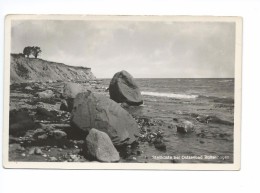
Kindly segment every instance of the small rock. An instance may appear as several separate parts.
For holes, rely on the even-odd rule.
[[[50,132],[54,130],[55,129],[54,126],[50,125],[41,124],[41,129],[43,129],[43,133],[48,132]]]
[[[196,135],[200,137],[203,138],[206,136],[205,133],[200,133]]]
[[[173,121],[178,122],[178,119],[177,118],[173,118]]]
[[[25,157],[27,155],[24,153],[22,153],[21,156]]]
[[[141,151],[137,150],[136,154],[137,152],[137,155],[141,155]]]
[[[47,110],[47,109],[41,107],[37,107],[36,112],[37,115],[42,116],[48,118],[54,118],[57,117],[53,114],[55,113],[51,113],[53,112]]]
[[[61,111],[69,111],[69,107],[67,101],[66,100],[62,100],[60,108]]]
[[[79,161],[80,158],[76,155],[70,155],[70,158],[74,161]]]
[[[194,131],[194,126],[192,122],[188,121],[183,121],[182,123],[176,126],[177,128],[177,132],[182,133],[190,133]]]
[[[51,132],[50,135],[54,137],[54,138],[58,140],[62,139],[66,139],[67,138],[67,134],[64,132],[60,130],[55,130]]]
[[[49,137],[48,136],[47,134],[45,134],[38,136],[38,139],[41,140],[45,140]]]
[[[162,142],[160,143],[156,143],[154,144],[155,148],[161,151],[165,151],[166,149],[166,145]]]
[[[55,157],[50,157],[50,161],[55,162],[59,160]]]
[[[43,98],[50,98],[54,96],[53,91],[51,90],[45,90],[45,91],[37,93],[38,95],[38,97]]]
[[[29,91],[33,90],[30,86],[26,86],[25,89],[25,90],[29,90]]]
[[[26,148],[22,147],[18,149],[21,151],[25,151],[25,149]]]
[[[37,155],[42,155],[43,154],[40,148],[36,147],[35,150],[34,154],[35,153]]]
[[[35,152],[35,148],[31,148],[28,153],[29,155],[33,155]]]
[[[45,154],[41,155],[44,157],[47,157],[47,155]]]

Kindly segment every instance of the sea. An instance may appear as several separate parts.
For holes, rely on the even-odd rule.
[[[160,151],[155,148],[148,147],[144,148],[144,154],[149,158],[148,162],[165,162],[188,163],[233,163],[234,143],[234,78],[171,78],[159,79],[136,79],[135,80],[141,91],[144,100],[144,104],[138,107],[131,108],[131,114],[140,117],[147,117],[153,119],[162,121],[164,124],[159,128],[163,133],[165,143],[167,148],[164,152]],[[177,132],[176,126],[184,121],[191,121],[194,125],[194,132],[187,134],[181,134]],[[103,84],[108,87],[110,82],[110,79],[103,79]],[[214,118],[206,121],[206,117]]]

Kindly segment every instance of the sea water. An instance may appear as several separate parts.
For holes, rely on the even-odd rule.
[[[227,79],[197,79],[191,78],[179,79],[176,78],[172,79],[135,79],[141,91],[144,101],[144,105],[137,107],[131,108],[131,112],[134,116],[145,117],[162,121],[173,126],[173,128],[168,128],[163,126],[160,128],[163,132],[164,138],[167,148],[164,153],[153,148],[147,148],[145,154],[149,157],[151,162],[167,162],[171,159],[162,159],[165,157],[174,157],[183,163],[203,162],[214,163],[233,163],[233,149],[234,117],[234,79],[231,78]],[[176,129],[176,125],[185,120],[193,123],[195,127],[194,133],[185,135],[179,134]],[[216,117],[218,121],[212,122],[200,122],[198,118],[206,116]],[[102,82],[108,87],[110,80],[106,79]]]

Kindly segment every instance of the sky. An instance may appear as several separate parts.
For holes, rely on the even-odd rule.
[[[16,20],[12,21],[11,42],[11,53],[22,53],[24,47],[29,46],[39,46],[42,51],[39,57],[45,60],[64,63],[68,65],[90,67],[97,78],[112,78],[115,73],[122,70],[126,70],[136,78],[234,78],[235,50],[235,23],[221,22],[194,22],[148,21],[100,21],[78,20]]]

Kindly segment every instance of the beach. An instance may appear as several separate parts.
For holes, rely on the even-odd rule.
[[[140,136],[137,140],[137,144],[129,148],[119,149],[120,155],[120,162],[139,163],[233,163],[234,103],[234,79],[135,79],[142,93],[144,104],[139,106],[123,106],[123,108],[133,116],[138,124]],[[18,107],[27,110],[34,118],[35,122],[46,125],[51,125],[67,133],[71,130],[70,121],[70,113],[66,112],[60,110],[60,102],[57,96],[47,100],[33,96],[39,91],[50,90],[58,94],[59,88],[63,87],[63,82],[50,81],[42,83],[38,82],[12,84],[10,96],[10,111]],[[87,159],[81,153],[84,140],[74,135],[70,135],[66,142],[59,144],[47,142],[40,144],[28,133],[23,137],[11,137],[9,141],[10,145],[9,154],[10,161],[51,161],[50,157],[55,157],[54,161],[72,161],[81,162],[92,161]],[[109,98],[108,87],[111,79],[100,79],[96,81],[78,82],[77,84],[91,89],[93,93],[101,94]],[[177,132],[177,126],[184,121],[188,121],[193,124],[193,131],[185,133]],[[56,116],[48,119],[44,116],[38,116],[37,107],[42,107],[52,112],[56,112]],[[43,153],[40,155],[28,155],[23,152],[29,152],[32,147],[40,147]],[[164,145],[163,147],[156,146],[154,141],[159,135]],[[33,90],[26,90],[29,86]]]

